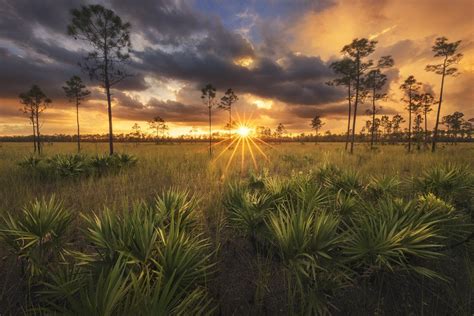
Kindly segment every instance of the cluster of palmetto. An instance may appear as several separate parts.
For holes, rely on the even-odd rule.
[[[331,67],[338,77],[327,84],[347,87],[348,115],[346,151],[350,142],[350,152],[353,152],[357,114],[358,107],[369,99],[372,107],[366,112],[372,116],[369,128],[371,135],[371,148],[373,148],[377,124],[376,114],[378,110],[377,101],[387,98],[387,75],[382,71],[394,65],[394,61],[391,56],[382,56],[377,63],[367,58],[374,53],[377,41],[362,38],[353,40],[350,44],[344,46],[341,51],[345,56],[342,60],[331,63]],[[442,79],[440,87],[439,100],[435,101],[433,96],[429,92],[419,93],[421,85],[411,74],[400,87],[404,94],[402,101],[406,102],[409,116],[407,137],[408,145],[408,151],[411,151],[412,133],[412,123],[414,123],[418,142],[422,130],[421,123],[425,121],[425,144],[428,140],[427,113],[431,111],[431,106],[438,103],[438,107],[434,124],[432,139],[432,151],[435,152],[443,96],[445,76],[455,76],[459,72],[454,66],[460,61],[463,55],[457,52],[461,41],[450,42],[444,37],[438,37],[432,49],[435,57],[442,57],[442,63],[433,65],[427,65],[425,70],[440,75]],[[389,125],[397,125],[397,129],[404,120],[397,114]]]
[[[100,176],[112,172],[116,172],[124,168],[130,167],[136,164],[137,160],[135,156],[123,153],[117,153],[106,156],[100,155],[92,156],[88,156],[84,154],[57,154],[48,158],[43,158],[36,156],[25,157],[19,164],[24,170],[28,171],[28,176],[37,176],[41,178],[73,178],[81,176],[89,176],[96,175]]]
[[[362,284],[374,279],[379,280],[387,273],[412,273],[432,279],[446,280],[442,274],[426,267],[423,263],[443,256],[446,249],[463,243],[472,238],[472,201],[466,201],[466,196],[473,196],[474,176],[467,168],[451,165],[427,170],[420,178],[403,180],[396,177],[369,178],[366,182],[355,172],[343,171],[331,165],[324,165],[316,173],[296,175],[290,179],[262,176],[230,186],[224,201],[228,216],[229,225],[246,237],[252,243],[257,254],[275,256],[285,272],[288,309],[299,314],[324,314],[332,310],[331,297],[341,289]]]
[[[175,190],[170,190],[160,195],[151,203],[140,202],[121,212],[105,210],[99,214],[83,214],[77,216],[66,208],[55,198],[36,201],[26,206],[21,214],[7,215],[1,220],[0,237],[12,254],[18,258],[24,278],[29,287],[30,311],[41,314],[97,315],[197,315],[210,313],[213,309],[206,287],[206,281],[213,272],[212,254],[209,241],[201,235],[196,216],[197,200],[187,193]],[[76,222],[81,222],[81,228],[77,229]],[[81,241],[76,240],[79,233]]]

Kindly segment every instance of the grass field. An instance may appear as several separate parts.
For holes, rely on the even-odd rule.
[[[85,218],[78,215],[101,214],[105,208],[116,214],[127,213],[139,200],[148,203],[171,188],[197,197],[197,204],[193,207],[195,226],[192,231],[201,234],[207,241],[209,272],[201,284],[207,295],[200,297],[195,290],[182,296],[180,302],[185,301],[188,294],[198,297],[183,309],[164,310],[171,313],[189,312],[199,305],[207,307],[199,311],[226,315],[327,313],[344,315],[355,314],[469,315],[473,312],[474,262],[472,240],[450,250],[445,247],[464,239],[472,230],[472,208],[474,144],[441,145],[436,155],[426,150],[407,155],[402,145],[380,146],[372,153],[365,145],[359,144],[352,155],[345,153],[342,144],[331,143],[313,144],[290,143],[261,146],[266,156],[254,150],[255,163],[247,148],[243,155],[239,148],[231,161],[232,151],[216,144],[214,158],[224,151],[219,158],[210,162],[205,144],[166,145],[118,143],[116,151],[134,155],[138,160],[135,166],[102,176],[45,179],[33,176],[17,164],[33,150],[28,143],[5,143],[0,145],[0,215],[20,216],[23,207],[36,199],[56,197],[73,216],[67,233],[68,249],[83,250],[91,245],[82,229],[87,226]],[[433,229],[426,233],[434,251],[444,256],[417,254],[424,246],[414,245],[412,250],[394,250],[400,258],[384,260],[382,253],[373,261],[365,258],[353,259],[349,247],[358,232],[351,230],[359,225],[359,210],[364,204],[377,205],[382,199],[398,204],[397,199],[415,200],[417,195],[433,192],[448,192],[446,196],[436,196],[453,205],[457,217],[436,219],[440,223],[449,223],[449,233],[442,234],[447,227],[425,222],[420,229]],[[281,201],[273,196],[267,209],[275,209],[259,221],[265,228],[250,228],[248,221],[242,224],[242,201],[232,200],[240,192],[234,187],[243,186],[262,185],[271,195],[267,185],[276,178],[291,185],[295,181],[318,181],[328,203],[314,206],[323,211],[304,219],[315,224],[328,213],[335,222],[333,246],[323,254],[302,248],[298,254],[298,235],[288,237],[287,244],[281,239],[271,239],[268,235],[279,237],[277,228],[282,228],[281,234],[291,227],[296,213],[290,218],[276,217],[284,213],[285,206],[274,206]],[[0,265],[3,276],[0,280],[0,314],[20,314],[33,306],[41,306],[41,282],[24,271],[21,264],[13,264],[29,259],[30,254],[16,257],[4,243],[0,249],[3,259]],[[424,191],[418,188],[414,179],[426,177],[425,171],[450,165],[461,166],[464,172],[448,187]],[[45,144],[44,155],[49,156],[75,152],[75,143]],[[396,179],[399,183],[389,187],[380,198],[372,194],[373,178]],[[349,215],[333,208],[342,194],[344,199],[354,196],[356,200]],[[82,152],[92,155],[106,153],[108,144],[84,143]],[[406,268],[416,264],[437,272],[444,280],[422,272],[418,274]],[[124,313],[125,309],[118,301],[109,309],[110,315]],[[330,170],[338,170],[348,175],[342,184],[336,184],[337,173]],[[301,256],[312,255],[314,266],[305,261],[299,267]],[[266,194],[256,188],[255,199],[265,198]],[[345,191],[345,184],[356,182],[356,188]],[[305,193],[309,199],[319,194],[308,189]],[[307,274],[315,269],[320,269],[314,278]],[[335,270],[335,260],[346,267]],[[462,230],[457,231],[452,221],[456,220]],[[292,274],[300,267],[303,271],[301,275]],[[300,207],[299,200],[289,208]],[[430,240],[438,235],[440,240]]]

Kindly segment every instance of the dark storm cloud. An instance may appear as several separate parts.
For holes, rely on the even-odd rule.
[[[155,98],[151,99],[145,104],[124,94],[120,94],[113,96],[117,102],[117,106],[114,109],[114,116],[123,119],[141,121],[150,121],[154,116],[158,115],[167,121],[178,122],[190,122],[188,123],[200,122],[207,119],[207,109],[201,104],[186,104],[178,101],[166,100],[159,100]],[[214,119],[219,118],[223,114],[215,111],[214,115]]]
[[[48,96],[53,97],[59,96],[61,92],[61,86],[68,77],[64,74],[73,73],[78,69],[62,63],[47,63],[17,56],[7,52],[5,49],[2,49],[2,57],[0,60],[0,67],[1,71],[0,78],[0,97],[5,98],[16,98],[18,94],[26,90],[33,84],[38,84]]]
[[[145,49],[133,52],[135,58],[128,66],[128,72],[134,75],[116,86],[116,99],[120,101],[123,117],[146,117],[158,108],[172,120],[193,121],[206,118],[201,105],[190,105],[186,102],[152,100],[144,105],[135,100],[125,100],[125,95],[119,91],[141,91],[149,88],[145,77],[180,80],[197,89],[210,81],[221,91],[231,87],[238,93],[251,93],[260,97],[273,98],[303,108],[308,105],[318,105],[343,99],[343,91],[329,87],[324,82],[332,75],[326,64],[319,57],[311,57],[292,53],[278,41],[278,31],[267,30],[265,49],[259,49],[241,35],[226,28],[218,16],[205,14],[195,9],[186,1],[144,0],[138,4],[131,0],[102,0],[98,2],[111,8],[132,24],[132,32],[141,36],[145,42]],[[78,74],[90,85],[87,75],[82,73],[77,65],[88,52],[72,49],[71,43],[79,44],[66,37],[66,29],[70,19],[70,9],[79,7],[85,1],[53,1],[0,0],[0,41],[0,53],[2,57],[0,61],[0,97],[13,98],[33,84],[38,84],[51,98],[65,101],[62,86],[71,75]],[[255,61],[250,69],[236,65],[233,61],[242,57],[250,57]],[[278,63],[269,52],[278,50]],[[87,49],[81,42],[81,49]]]
[[[33,52],[41,48],[41,40],[34,34],[42,29],[49,34],[53,36],[66,36],[67,25],[70,20],[70,10],[79,7],[85,1],[75,0],[68,1],[46,0],[37,1],[21,0],[0,0],[0,39],[5,39],[22,47],[29,47]],[[53,47],[48,48],[53,50]]]
[[[299,104],[320,104],[337,100],[342,96],[341,91],[327,86],[324,82],[332,75],[327,66],[320,58],[290,54],[283,59],[282,65],[270,59],[263,57],[257,58],[254,67],[250,68],[241,67],[220,56],[213,54],[201,55],[188,51],[169,53],[159,50],[149,50],[138,52],[137,56],[142,60],[142,64],[136,66],[145,69],[151,69],[162,76],[175,78],[185,81],[195,82],[202,85],[208,82],[213,83],[217,88],[222,90],[231,87],[240,93],[245,92],[268,98],[276,98],[285,102]]]
[[[287,108],[287,111],[296,117],[301,118],[307,119],[312,118],[316,115],[323,116],[321,117],[330,116],[346,116],[348,110],[346,104],[334,104],[330,106],[321,107],[309,106],[292,106]]]
[[[111,6],[119,12],[124,18],[129,20],[137,31],[143,33],[148,40],[154,43],[159,43],[164,45],[179,46],[184,46],[195,45],[195,49],[202,53],[216,53],[231,58],[242,56],[253,56],[254,52],[251,44],[239,34],[228,30],[223,26],[219,17],[213,16],[205,15],[193,9],[187,1],[151,0],[141,1],[139,7],[134,0],[110,0]]]
[[[209,21],[204,15],[200,15],[195,12],[188,2],[184,1],[154,0],[141,0],[138,6],[135,0],[110,0],[111,7],[123,15],[124,19],[133,23],[133,27],[143,33],[156,42],[157,41],[164,43],[176,45],[187,39],[192,35],[204,31],[209,28]]]

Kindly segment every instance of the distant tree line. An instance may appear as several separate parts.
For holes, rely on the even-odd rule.
[[[209,136],[204,133],[198,134],[197,129],[192,129],[187,135],[173,136],[167,135],[167,123],[159,123],[158,132],[153,133],[154,123],[149,122],[150,134],[142,131],[141,126],[137,123],[133,124],[131,133],[119,133],[114,135],[114,142],[144,142],[160,144],[178,142],[209,142]],[[305,142],[347,142],[347,133],[332,133],[328,131],[322,134],[314,127],[315,133],[289,133],[283,123],[279,123],[275,128],[260,126],[255,127],[254,136],[268,142],[284,142],[288,141]],[[474,119],[465,120],[462,112],[455,112],[442,118],[442,123],[447,129],[439,129],[439,141],[455,143],[473,141],[474,131]],[[408,128],[401,128],[404,118],[398,114],[391,117],[383,115],[375,120],[374,141],[381,144],[399,144],[406,143],[408,134]],[[363,142],[372,143],[372,120],[367,120],[365,125],[355,136],[356,142]],[[54,134],[56,135],[42,135],[42,143],[55,142],[78,142],[77,135]],[[83,134],[80,142],[108,142],[108,134]],[[0,142],[33,142],[33,135],[26,136],[0,136]],[[423,130],[415,127],[413,138],[417,144],[428,146],[429,140]],[[228,138],[227,132],[212,132],[213,142],[217,142]],[[322,127],[325,123],[320,121]]]

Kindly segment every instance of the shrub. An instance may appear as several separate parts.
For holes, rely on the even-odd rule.
[[[431,278],[441,276],[425,268],[413,265],[412,258],[431,259],[442,256],[441,251],[447,238],[442,232],[444,226],[457,220],[457,216],[453,212],[440,206],[439,201],[433,201],[431,196],[427,198],[422,198],[418,203],[414,201],[406,202],[388,199],[379,201],[374,205],[367,205],[364,211],[351,218],[348,225],[346,242],[343,247],[343,252],[349,259],[353,266],[363,268],[366,272],[407,270],[417,272]],[[466,227],[458,226],[453,233],[457,235],[465,233]]]
[[[472,174],[467,166],[461,166],[452,164],[448,164],[445,166],[438,166],[425,170],[420,178],[415,179],[415,186],[419,192],[426,193],[432,193],[446,201],[461,205],[465,207],[469,207],[470,199],[474,194],[474,175]]]
[[[49,164],[49,168],[59,177],[64,178],[70,178],[77,177],[88,172],[88,163],[86,157],[81,155],[75,154],[77,155],[56,155],[48,159],[47,162]]]
[[[212,313],[212,301],[206,289],[206,282],[214,273],[213,253],[209,240],[199,233],[194,216],[197,206],[197,200],[187,193],[172,189],[156,197],[155,203],[148,204],[140,202],[121,213],[106,209],[100,214],[82,215],[85,225],[83,232],[87,244],[79,250],[66,249],[67,231],[72,221],[72,215],[55,199],[36,201],[24,209],[23,214],[17,217],[6,215],[0,228],[0,235],[12,252],[27,263],[30,276],[35,277],[30,285],[30,300],[34,306],[30,311],[41,314],[102,315],[150,315],[187,314],[198,315]]]
[[[401,184],[401,182],[397,176],[383,176],[379,177],[371,177],[371,178],[367,187],[367,193],[369,198],[377,200],[377,199],[385,197],[394,197],[397,193]]]
[[[42,178],[76,178],[82,175],[96,175],[101,176],[111,172],[116,172],[124,168],[134,166],[137,162],[137,158],[131,155],[125,154],[118,154],[103,156],[98,155],[93,157],[89,157],[85,155],[79,154],[70,155],[68,154],[58,154],[47,159],[43,159],[32,156],[25,158],[18,164],[31,175],[38,176]]]
[[[198,212],[197,207],[198,203],[197,199],[186,191],[182,191],[175,189],[169,189],[161,194],[161,196],[157,196],[155,200],[154,209],[159,219],[161,227],[167,227],[171,225],[175,225],[184,230],[189,230],[195,227],[197,223],[197,216]]]
[[[63,207],[62,203],[53,196],[48,200],[36,200],[24,208],[22,212],[19,216],[13,216],[9,214],[2,218],[2,224],[0,230],[0,235],[9,247],[9,249],[26,263],[27,270],[29,275],[34,277],[39,276],[44,273],[50,265],[55,264],[64,253],[67,236],[67,231],[73,218],[70,212]]]
[[[262,234],[265,219],[273,208],[275,200],[271,194],[258,192],[252,192],[240,185],[231,185],[228,190],[228,192],[224,198],[224,205],[229,213],[229,220],[230,224],[245,236],[249,237],[255,247],[258,235]]]

